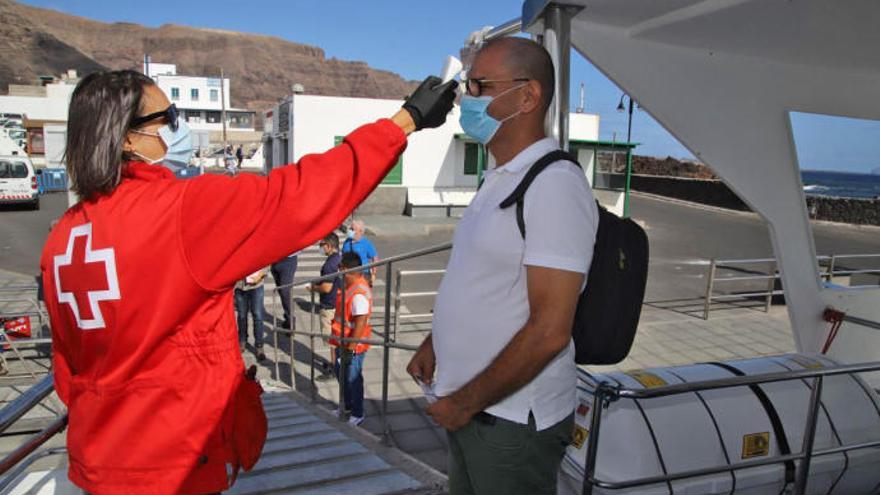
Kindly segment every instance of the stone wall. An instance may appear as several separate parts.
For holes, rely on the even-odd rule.
[[[749,207],[720,180],[654,176],[648,175],[632,175],[631,186],[633,190],[714,206],[741,211],[749,211]],[[839,198],[824,196],[807,196],[806,200],[808,210],[812,219],[854,224],[880,225],[880,199]]]
[[[816,219],[855,224],[880,225],[880,199],[842,198],[823,196],[808,196],[806,201],[811,218]]]
[[[748,207],[720,180],[657,176],[649,175],[633,175],[631,179],[631,186],[633,190],[714,206],[737,210],[748,211]]]

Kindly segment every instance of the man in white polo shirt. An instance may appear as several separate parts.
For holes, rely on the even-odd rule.
[[[426,412],[449,432],[449,481],[451,494],[555,494],[556,474],[573,428],[576,376],[571,329],[579,293],[584,289],[598,223],[598,211],[582,170],[568,161],[554,162],[534,180],[524,200],[525,240],[519,231],[515,208],[500,209],[499,204],[514,190],[534,163],[559,145],[544,132],[545,115],[553,96],[554,81],[552,61],[542,46],[523,38],[504,38],[487,43],[476,55],[468,72],[468,96],[463,97],[461,125],[468,134],[487,145],[498,166],[486,173],[484,183],[457,226],[450,260],[435,303],[433,330],[409,364],[408,372],[419,381],[433,385],[438,401],[428,407]]]

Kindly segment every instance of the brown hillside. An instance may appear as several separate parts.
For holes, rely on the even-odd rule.
[[[16,6],[5,0],[0,0],[0,64],[0,89],[5,91],[10,83],[27,84],[31,83],[40,75],[57,75],[70,68],[86,73],[102,69],[101,65],[72,46],[60,40],[49,32],[35,27],[29,18],[22,16]]]
[[[129,23],[103,23],[50,10],[0,0],[0,16],[10,16],[14,22],[0,22],[0,39],[8,40],[22,38],[21,30],[27,33],[32,41],[0,45],[4,61],[0,61],[0,86],[4,87],[18,78],[28,81],[39,74],[57,74],[68,68],[76,68],[84,74],[102,67],[140,69],[144,53],[148,53],[155,63],[176,63],[180,75],[219,75],[220,67],[232,81],[232,102],[234,106],[262,110],[289,93],[292,83],[302,83],[309,94],[401,99],[414,88],[414,84],[391,72],[373,69],[362,62],[343,61],[326,58],[323,50],[317,47],[289,42],[275,37],[172,25],[151,28]],[[11,50],[15,57],[6,57],[6,50]]]

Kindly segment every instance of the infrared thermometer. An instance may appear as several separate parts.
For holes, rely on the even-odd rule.
[[[463,68],[462,62],[457,58],[451,55],[447,56],[440,76],[443,83],[450,81],[460,74],[460,73]]]

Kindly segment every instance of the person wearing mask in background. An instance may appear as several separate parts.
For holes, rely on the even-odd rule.
[[[246,374],[239,347],[232,295],[235,282],[285,255],[311,245],[341,223],[395,165],[412,131],[443,124],[456,96],[453,83],[443,85],[437,77],[427,78],[392,117],[353,130],[339,145],[322,154],[309,154],[293,166],[278,167],[265,176],[245,173],[234,178],[210,173],[181,182],[172,171],[184,167],[192,154],[192,140],[185,121],[154,81],[139,72],[123,70],[93,72],[78,83],[70,100],[65,160],[72,187],[81,200],[66,211],[47,237],[40,262],[46,305],[51,320],[54,387],[69,411],[67,442],[70,480],[89,494],[122,493],[129,495],[168,493],[200,495],[227,490],[241,468],[250,469],[257,462],[266,437],[267,424],[253,367]]]
[[[557,141],[545,135],[544,121],[554,90],[554,69],[549,55],[541,45],[524,38],[509,37],[490,41],[477,52],[467,73],[467,95],[461,99],[461,126],[466,133],[487,146],[498,166],[485,173],[485,181],[456,227],[450,259],[435,302],[432,331],[411,360],[407,371],[422,384],[433,384],[437,400],[425,411],[449,433],[449,488],[451,494],[555,495],[558,469],[572,432],[576,385],[576,370],[571,332],[578,297],[585,287],[598,225],[598,210],[582,169],[564,159],[551,163],[534,181],[525,195],[522,217],[525,229],[519,230],[516,209],[498,207],[515,190],[534,163],[559,148]]]
[[[252,315],[254,343],[254,353],[258,361],[263,362],[266,358],[263,348],[263,338],[264,290],[263,283],[265,276],[265,269],[262,268],[235,283],[234,301],[236,310],[239,340],[239,345],[242,352],[246,349],[248,330],[248,312]]]
[[[352,252],[356,253],[360,257],[362,266],[379,261],[377,252],[373,244],[365,235],[365,225],[363,221],[359,220],[354,220],[347,232],[347,239],[343,244],[342,253]],[[365,269],[364,273],[370,286],[372,286],[376,272],[376,267]]]
[[[342,289],[338,290],[336,294],[335,315],[332,324],[332,336],[353,339],[369,339],[371,335],[371,327],[369,321],[372,309],[372,292],[363,273],[356,271],[344,275],[345,289],[345,307],[342,306]],[[335,339],[330,339],[329,344],[337,348],[335,354],[335,373],[345,388],[345,410],[350,411],[349,424],[359,426],[364,420],[364,402],[363,367],[369,344],[357,342],[341,342]],[[349,252],[342,255],[340,269],[346,270],[362,266],[360,258],[356,253]],[[348,363],[346,376],[341,376],[344,357]]]

